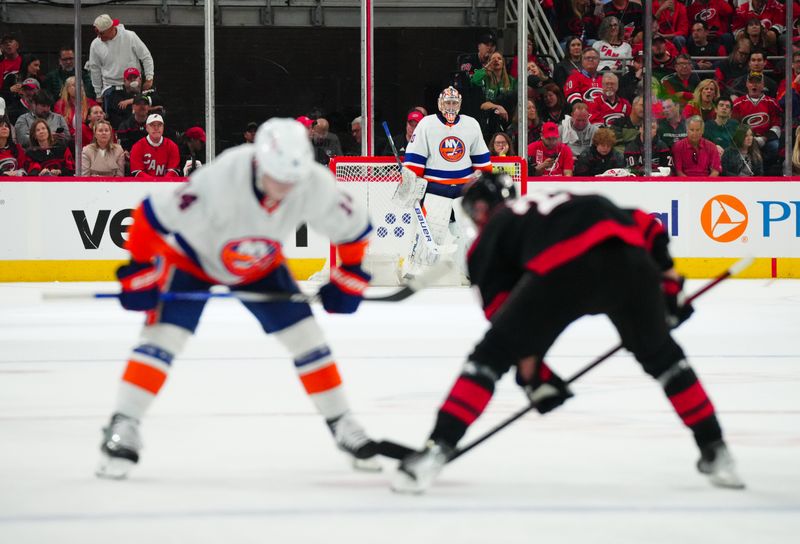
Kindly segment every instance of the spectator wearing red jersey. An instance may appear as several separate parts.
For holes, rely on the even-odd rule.
[[[529,167],[535,176],[572,176],[574,167],[574,156],[569,146],[559,141],[559,131],[556,123],[548,122],[543,124],[541,140],[528,145]]]
[[[19,53],[20,44],[16,37],[9,34],[0,38],[0,51],[3,55],[0,61],[0,90],[8,97],[9,87],[16,82],[17,74],[21,71],[22,58]]]
[[[14,142],[12,134],[12,127],[6,116],[0,115],[0,175],[7,176],[25,176],[32,172],[39,172],[40,166],[31,160],[20,145]]]
[[[70,76],[66,80],[64,85],[61,90],[60,98],[55,103],[53,110],[64,117],[69,128],[70,139],[75,140],[76,125],[75,118],[76,110],[75,106],[76,102],[76,93],[75,76]],[[81,91],[81,111],[82,121],[80,124],[82,128],[82,146],[91,141],[93,137],[93,133],[90,127],[86,123],[89,116],[89,110],[93,107],[99,105],[92,99],[87,97],[82,86]]]
[[[564,93],[569,104],[573,104],[579,101],[587,103],[591,102],[595,95],[602,92],[601,81],[601,75],[597,71],[600,59],[599,53],[595,50],[591,48],[586,48],[582,54],[582,69],[572,73],[567,79]]]
[[[526,65],[533,63],[541,69],[543,73],[549,77],[550,72],[550,68],[548,64],[538,59],[535,53],[535,45],[533,35],[529,34],[527,41]],[[510,67],[508,71],[513,78],[518,79],[518,55],[515,55],[512,60]]]
[[[679,51],[683,49],[686,43],[686,38],[689,32],[689,23],[686,8],[682,3],[676,0],[654,0],[653,7],[654,16],[656,20],[657,32],[666,38],[672,41],[675,46]]]
[[[603,92],[595,97],[593,101],[589,104],[590,122],[593,124],[610,126],[615,119],[629,116],[631,111],[631,105],[626,99],[618,97],[619,83],[619,79],[614,73],[606,72],[602,78],[602,88]]]
[[[74,175],[75,166],[72,152],[62,139],[58,141],[54,138],[47,121],[38,118],[30,127],[30,146],[27,151],[31,160],[40,166],[39,172],[30,171],[31,175],[50,176],[70,176]]]
[[[735,11],[726,0],[690,0],[687,7],[687,14],[688,18],[691,23],[702,22],[706,23],[710,40],[720,40],[724,45],[725,43],[723,36],[727,35],[730,27],[730,21]]]
[[[777,41],[785,30],[785,9],[783,5],[775,0],[747,0],[738,7],[732,21],[732,30],[735,36],[746,33],[746,27],[749,20],[753,18],[760,20],[767,33],[766,39],[769,47],[774,47]]]
[[[672,148],[677,176],[684,177],[688,176],[695,177],[714,177],[719,176],[721,169],[720,155],[715,144],[703,138],[704,123],[701,117],[695,116],[688,120],[687,127],[687,136],[674,144]]]
[[[164,122],[162,116],[158,114],[150,114],[147,119],[146,124],[147,136],[133,145],[130,154],[130,162],[131,176],[150,179],[157,178],[172,178],[179,177],[179,170],[180,155],[178,147],[175,142],[163,136],[164,128]]]
[[[747,86],[747,95],[738,97],[733,103],[733,118],[739,121],[744,125],[751,128],[763,155],[766,170],[777,161],[781,131],[783,112],[779,105],[775,100],[764,93],[763,74],[752,74],[748,77]]]

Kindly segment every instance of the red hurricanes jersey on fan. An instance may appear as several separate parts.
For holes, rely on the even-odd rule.
[[[175,143],[168,138],[164,137],[160,145],[155,146],[150,143],[149,137],[145,137],[132,146],[130,157],[131,175],[135,177],[179,177],[178,170],[180,159],[179,149]]]
[[[582,101],[588,104],[592,102],[594,98],[597,94],[602,94],[601,84],[602,78],[602,74],[598,73],[593,77],[588,76],[584,71],[575,71],[567,79],[564,92],[567,98],[567,102],[571,104],[578,101]]]
[[[774,0],[767,0],[760,12],[754,11],[750,1],[738,7],[733,20],[732,29],[734,33],[745,28],[747,21],[751,18],[759,19],[762,23],[765,29],[775,27],[781,31],[785,28],[785,10],[783,5]]]
[[[719,33],[723,33],[727,31],[732,16],[734,12],[732,7],[724,0],[710,0],[706,3],[698,0],[694,0],[687,8],[687,13],[690,26],[695,22],[704,21],[707,23],[709,30]]]
[[[743,124],[750,127],[756,136],[763,136],[771,127],[776,126],[781,127],[781,122],[782,110],[776,101],[768,96],[764,95],[758,99],[752,99],[748,96],[742,96],[735,99],[733,105],[733,117],[738,120]]]
[[[631,111],[631,105],[627,100],[618,97],[615,103],[608,102],[604,94],[600,94],[587,106],[590,114],[590,123],[595,124],[600,124],[609,125],[613,120],[629,116]]]

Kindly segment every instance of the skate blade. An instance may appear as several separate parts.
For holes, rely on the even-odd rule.
[[[99,478],[119,480],[126,479],[128,474],[135,464],[130,459],[115,458],[104,456],[101,460],[94,474]]]
[[[398,470],[398,471],[392,481],[390,487],[393,492],[400,494],[404,494],[421,495],[427,490],[427,486],[421,485],[420,482],[410,476],[404,472]]]
[[[379,461],[377,456],[364,459],[352,458],[352,467],[356,470],[360,472],[364,472],[375,473],[382,472],[383,468]]]
[[[711,484],[716,487],[727,489],[732,489],[741,490],[746,488],[745,484],[738,476],[729,474],[722,475],[716,474],[710,474],[708,477]]]

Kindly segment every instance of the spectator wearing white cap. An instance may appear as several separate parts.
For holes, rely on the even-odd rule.
[[[113,19],[107,14],[102,14],[95,19],[94,26],[97,36],[92,42],[90,48],[89,59],[85,67],[90,71],[93,86],[98,97],[102,96],[104,101],[104,111],[111,112],[110,95],[113,90],[123,87],[125,69],[132,67],[144,66],[144,81],[142,85],[142,90],[147,90],[153,87],[154,71],[154,63],[150,52],[147,47],[135,32],[126,29],[117,19]]]
[[[180,152],[176,143],[170,139],[163,136],[164,130],[164,120],[160,114],[149,114],[146,123],[147,136],[136,143],[130,151],[130,166],[131,176],[148,179],[179,177]]]

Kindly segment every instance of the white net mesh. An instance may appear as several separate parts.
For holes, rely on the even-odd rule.
[[[330,166],[342,188],[350,194],[354,200],[366,206],[369,211],[374,230],[365,261],[365,267],[373,276],[372,285],[397,285],[400,281],[400,270],[403,260],[407,257],[414,239],[417,226],[411,209],[399,209],[392,204],[391,198],[401,178],[400,168],[393,157],[338,157],[331,161]],[[501,171],[511,176],[517,186],[519,192],[521,183],[526,174],[524,162],[520,158],[504,157],[494,157],[492,161],[494,172]]]

